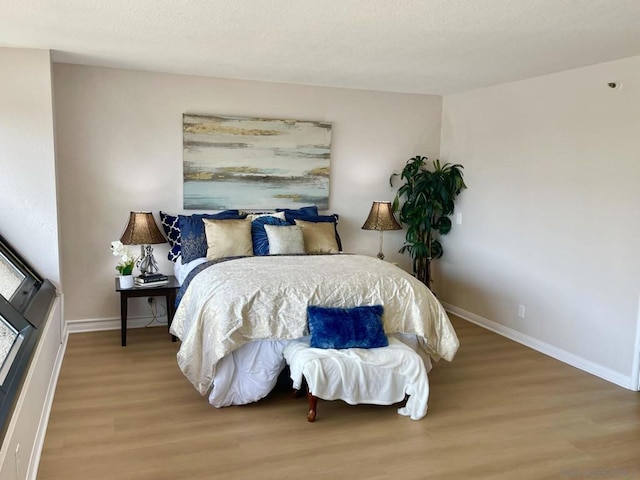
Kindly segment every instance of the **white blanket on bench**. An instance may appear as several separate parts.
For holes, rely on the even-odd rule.
[[[427,372],[423,360],[414,350],[395,338],[389,338],[389,347],[369,349],[323,349],[311,348],[308,341],[296,340],[289,343],[284,350],[284,356],[290,367],[294,389],[301,389],[303,374],[306,379],[312,394],[326,400],[342,400],[350,404],[366,403],[370,404],[387,405],[403,401],[405,394],[409,395],[406,405],[398,410],[399,414],[409,416],[414,420],[419,420],[426,415],[429,392]]]

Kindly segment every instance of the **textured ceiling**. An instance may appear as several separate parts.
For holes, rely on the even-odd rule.
[[[616,59],[640,55],[640,0],[0,0],[0,46],[52,49],[53,61],[218,77],[401,92],[440,94],[458,92]]]

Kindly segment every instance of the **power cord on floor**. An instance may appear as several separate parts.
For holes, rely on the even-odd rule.
[[[168,321],[159,321],[158,318],[160,316],[167,316],[167,311],[166,306],[162,306],[163,312],[158,315],[157,308],[158,310],[156,298],[152,297],[148,297],[147,301],[149,305],[151,311],[152,317],[150,321],[144,326],[147,327],[156,326],[153,324],[162,325],[166,325]]]

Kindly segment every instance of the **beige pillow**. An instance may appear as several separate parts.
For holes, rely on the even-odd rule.
[[[213,260],[225,257],[238,256],[253,256],[253,250],[251,232],[251,221],[247,219],[235,220],[203,219],[208,248],[207,251],[207,260]]]
[[[305,245],[301,227],[297,225],[286,226],[268,225],[264,225],[269,244],[269,255],[286,254],[305,254]]]
[[[268,216],[272,216],[279,219],[286,220],[284,212],[272,212],[274,213],[249,214],[248,213],[247,218],[253,221],[261,217]]]
[[[335,224],[331,222],[311,222],[296,219],[295,223],[301,227],[303,235],[306,253],[310,254],[315,253],[339,253],[339,250],[336,238]]]

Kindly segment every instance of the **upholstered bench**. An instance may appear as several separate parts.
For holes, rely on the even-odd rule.
[[[371,348],[346,348],[342,349],[322,348],[311,348],[308,338],[290,342],[284,349],[284,358],[289,363],[294,390],[300,390],[305,379],[308,386],[309,411],[306,417],[310,423],[316,419],[317,399],[332,400],[342,400],[352,405],[365,403],[369,404],[390,405],[401,401],[408,395],[406,405],[398,409],[399,414],[418,420],[426,415],[429,387],[425,363],[418,353],[398,339],[389,337],[387,347]]]

